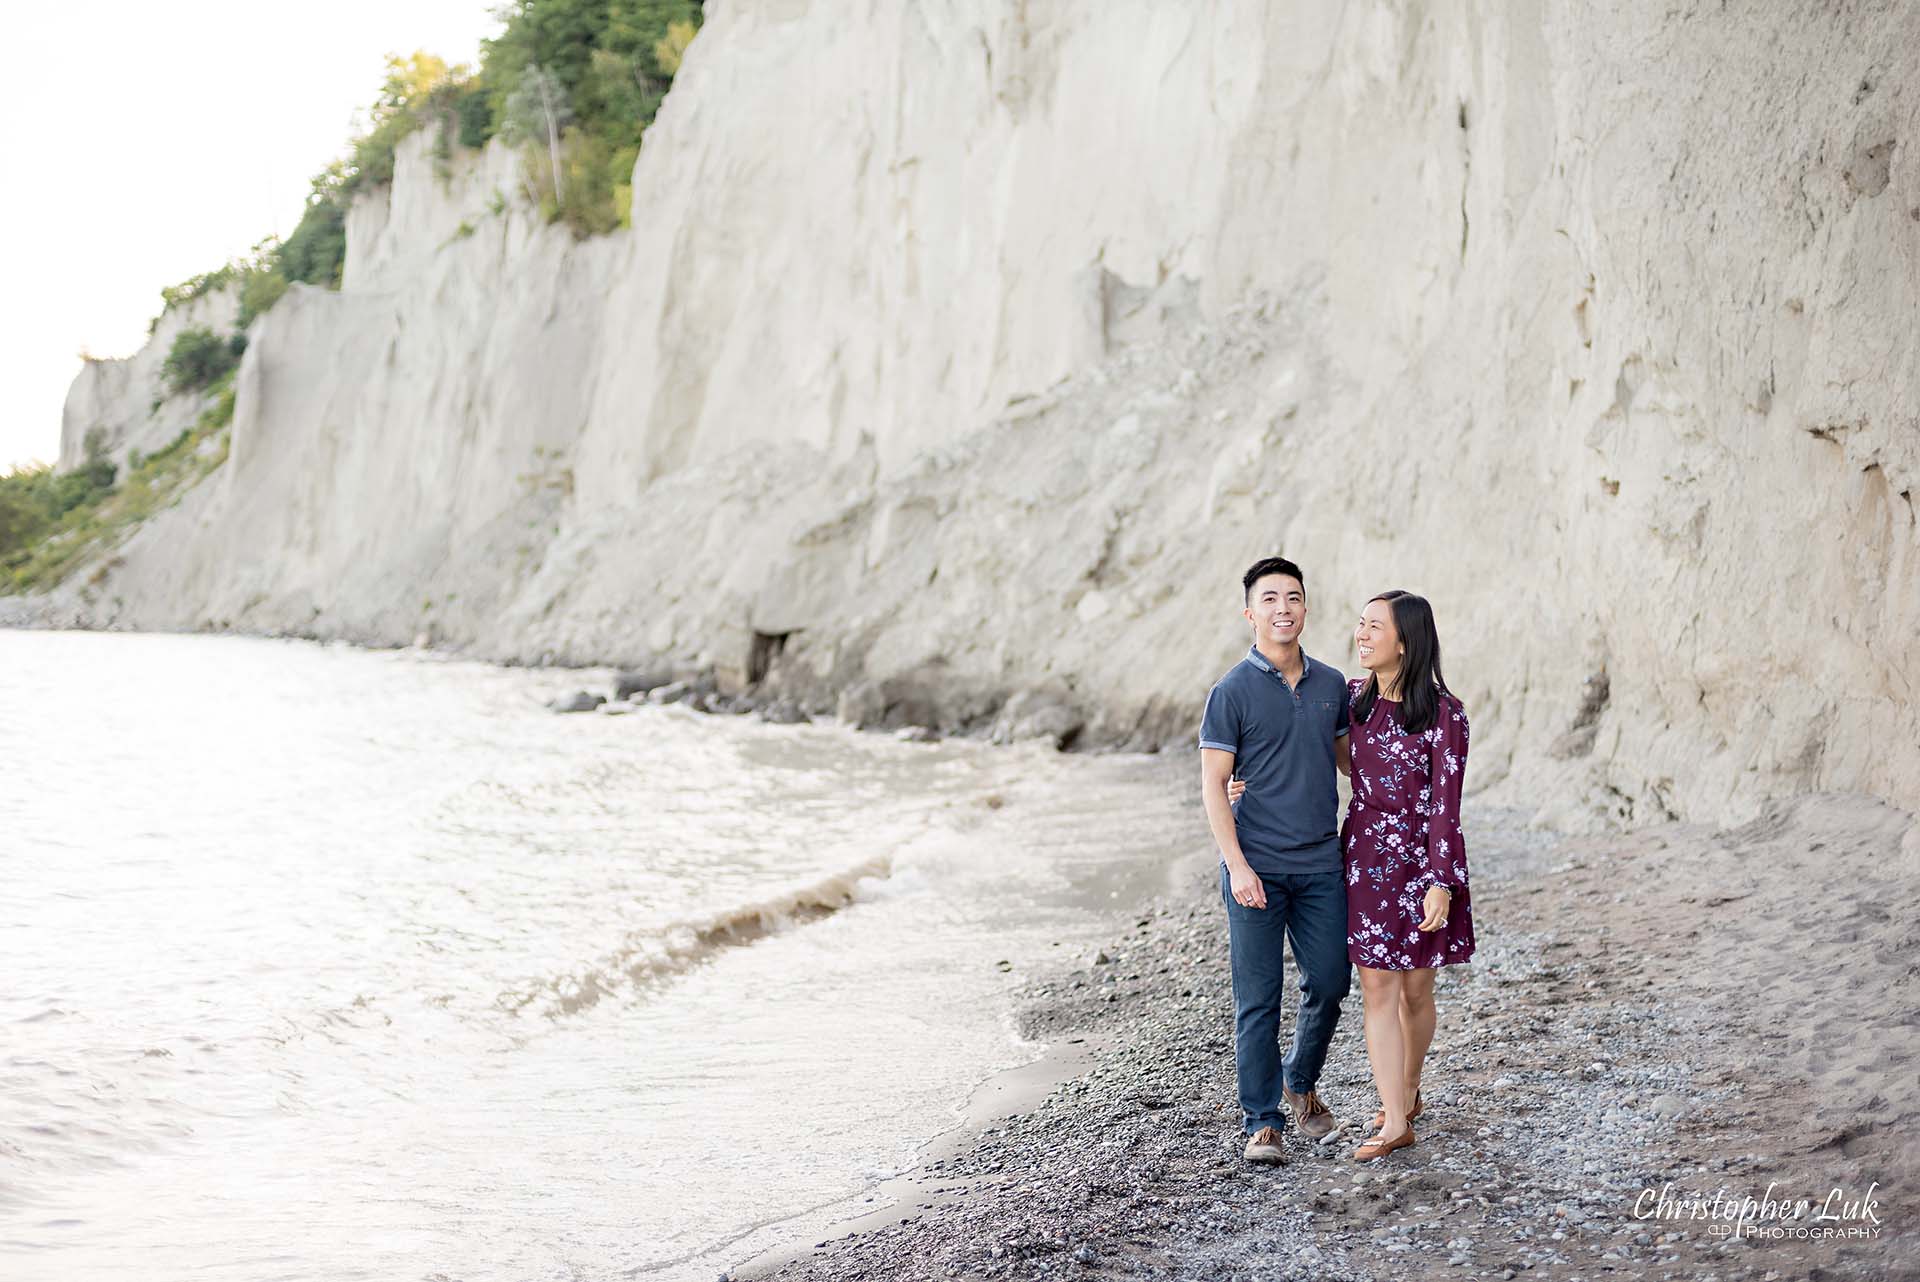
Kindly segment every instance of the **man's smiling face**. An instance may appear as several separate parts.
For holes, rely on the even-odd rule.
[[[1275,573],[1262,576],[1249,589],[1245,616],[1253,626],[1257,644],[1268,647],[1282,647],[1296,644],[1306,619],[1307,609],[1303,585],[1291,575]]]

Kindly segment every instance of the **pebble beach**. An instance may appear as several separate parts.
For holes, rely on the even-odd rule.
[[[875,1193],[875,1210],[830,1236],[738,1264],[728,1282],[1062,1277],[1187,1279],[1646,1278],[1675,1279],[1894,1278],[1920,1275],[1912,1218],[1912,1158],[1900,1139],[1916,1113],[1913,847],[1904,813],[1858,797],[1812,797],[1775,805],[1746,828],[1719,830],[1676,824],[1605,836],[1563,837],[1528,828],[1517,813],[1468,804],[1467,819],[1481,944],[1472,964],[1443,970],[1416,1145],[1365,1165],[1350,1156],[1376,1103],[1366,1067],[1357,984],[1345,1007],[1320,1089],[1343,1126],[1319,1144],[1288,1130],[1284,1165],[1245,1164],[1234,1087],[1226,928],[1212,859],[1194,855],[1175,882],[1186,888],[1137,906],[1094,957],[1031,980],[1019,993],[1021,1030],[1050,1049],[1025,1075],[1051,1087],[930,1145],[926,1163]],[[1751,1197],[1746,1233],[1729,1231],[1729,1206]],[[1810,894],[1812,870],[1846,894]]]

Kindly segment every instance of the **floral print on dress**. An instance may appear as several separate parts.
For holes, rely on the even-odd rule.
[[[1351,723],[1351,799],[1340,834],[1348,892],[1348,951],[1351,962],[1378,969],[1405,970],[1466,962],[1473,956],[1474,943],[1465,849],[1459,815],[1470,728],[1462,704],[1451,694],[1442,693],[1431,729],[1410,735],[1399,726],[1400,704],[1377,697],[1367,721]],[[1436,883],[1454,887],[1447,923],[1433,933],[1418,931],[1425,894]],[[1364,686],[1364,679],[1347,683],[1350,713]]]

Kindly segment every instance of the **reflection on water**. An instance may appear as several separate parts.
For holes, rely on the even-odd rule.
[[[0,631],[0,974],[0,1276],[274,1278],[710,1278],[748,1246],[905,1164],[983,1076],[1033,1055],[1011,1032],[1006,992],[1028,971],[1100,935],[1099,906],[1149,893],[1205,833],[1159,762],[956,743],[914,745],[828,726],[783,727],[651,706],[624,716],[549,714],[544,699],[607,674],[542,672],[298,642],[216,637]]]

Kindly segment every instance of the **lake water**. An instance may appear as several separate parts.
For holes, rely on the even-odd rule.
[[[722,1268],[856,1212],[874,1183],[910,1165],[984,1078],[1039,1054],[1012,1029],[1010,990],[1038,969],[1092,950],[1117,909],[1154,892],[1207,841],[1200,813],[1154,757],[1061,755],[1035,745],[913,744],[830,725],[782,726],[667,707],[561,716],[542,703],[577,687],[609,689],[609,673],[500,668],[416,652],[233,637],[0,631],[0,1278],[24,1279],[712,1279]]]

